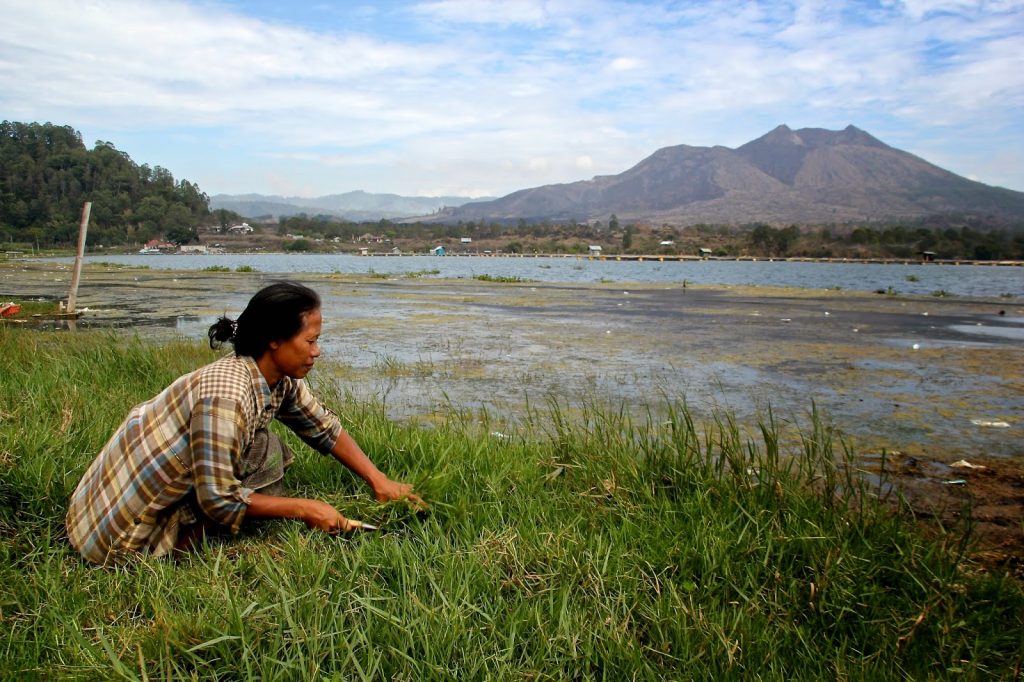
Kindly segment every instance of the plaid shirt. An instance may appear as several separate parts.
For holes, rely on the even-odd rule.
[[[169,552],[177,540],[179,527],[195,520],[182,499],[193,490],[198,508],[208,517],[236,532],[244,516],[252,490],[240,483],[240,460],[256,433],[276,417],[316,450],[328,454],[342,431],[339,419],[319,403],[303,381],[285,377],[271,390],[253,358],[231,354],[176,380],[153,399],[135,406],[85,473],[72,496],[66,521],[70,542],[87,560],[99,564],[117,563],[132,552],[148,552],[159,557]]]

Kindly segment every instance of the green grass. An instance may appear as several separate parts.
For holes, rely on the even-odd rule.
[[[526,282],[530,281],[516,276],[497,276],[486,274],[481,274],[479,275],[474,275],[473,279],[486,282],[509,283],[518,283]]]
[[[103,268],[119,270],[147,270],[151,269],[149,265],[142,265],[128,264],[114,263],[102,261],[95,261],[90,263],[90,267]]]
[[[14,298],[12,299],[0,299],[0,304],[10,302],[15,303],[21,306],[20,311],[9,318],[14,319],[22,319],[30,317],[37,314],[42,315],[51,315],[60,312],[58,304],[56,301],[33,299],[22,299]]]
[[[769,412],[756,433],[746,435],[726,413],[706,424],[695,424],[683,403],[668,400],[657,415],[594,402],[575,407],[554,399],[506,422],[488,413],[454,410],[433,426],[390,421],[381,405],[355,402],[324,382],[317,388],[378,465],[396,478],[412,481],[432,506],[422,518],[399,505],[377,506],[362,483],[328,458],[318,456],[287,435],[298,457],[286,480],[293,493],[328,499],[347,515],[379,524],[383,532],[332,538],[284,521],[262,524],[179,561],[145,559],[117,571],[88,567],[68,547],[62,526],[67,499],[81,474],[132,404],[149,397],[178,375],[214,358],[213,352],[189,341],[154,347],[120,333],[62,333],[0,328],[5,370],[0,373],[0,671],[11,679],[534,679],[1014,679],[1024,657],[1024,589],[1009,578],[960,568],[965,536],[954,528],[927,538],[909,517],[878,501],[879,490],[857,477],[825,418],[812,412],[799,435],[784,438]],[[332,372],[325,366],[316,374],[327,383]]]
[[[417,279],[423,277],[436,275],[440,274],[440,270],[436,269],[428,269],[399,273],[377,272],[374,268],[369,268],[367,272],[367,276],[372,279],[395,279],[400,277],[407,279]]]

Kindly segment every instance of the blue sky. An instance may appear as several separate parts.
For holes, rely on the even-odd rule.
[[[592,0],[443,0],[368,2],[201,0],[3,0],[0,27],[0,119],[68,124],[80,131],[86,144],[109,140],[139,163],[162,166],[210,194],[257,192],[306,197],[357,190],[414,195],[495,196],[534,186],[622,172],[663,146],[738,146],[780,125],[839,129],[851,124],[960,175],[1024,192],[1024,0],[921,0],[746,2],[608,2]]]

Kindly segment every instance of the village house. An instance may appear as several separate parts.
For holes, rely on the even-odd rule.
[[[140,253],[157,253],[169,251],[173,251],[177,246],[173,243],[165,240],[157,239],[151,239],[145,243],[144,247],[140,249]]]

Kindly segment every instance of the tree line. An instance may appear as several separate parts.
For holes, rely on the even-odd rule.
[[[211,220],[208,196],[196,185],[186,180],[176,181],[171,172],[160,166],[139,165],[108,141],[97,141],[92,149],[87,149],[79,132],[70,127],[51,124],[9,122],[0,122],[0,241],[30,243],[42,247],[57,246],[76,243],[83,202],[92,201],[88,244],[113,246],[160,237],[181,243],[197,238],[196,226]]]
[[[708,225],[680,226],[622,223],[614,214],[606,221],[575,222],[471,221],[448,224],[426,223],[401,224],[386,220],[371,222],[352,222],[330,216],[300,215],[280,218],[276,225],[268,224],[263,229],[276,231],[278,235],[299,234],[305,238],[297,246],[302,250],[330,249],[327,245],[317,247],[316,239],[354,243],[369,235],[422,249],[437,243],[468,249],[492,248],[508,253],[587,253],[590,245],[600,245],[607,254],[697,254],[704,250],[715,256],[840,258],[920,258],[926,255],[940,259],[985,260],[1024,260],[1024,225],[1012,225],[969,216],[938,216],[888,225],[797,226],[778,227],[766,224],[738,226]],[[471,238],[472,247],[461,246],[461,238]]]

